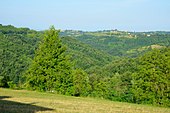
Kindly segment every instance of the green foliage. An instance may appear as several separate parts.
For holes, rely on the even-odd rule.
[[[9,79],[9,76],[0,76],[0,87],[3,87],[8,88],[9,87],[8,83]]]
[[[59,32],[53,27],[51,27],[50,30],[46,31],[43,41],[40,43],[39,47],[36,52],[35,56],[32,63],[25,76],[26,76],[26,84],[28,88],[35,90],[45,91],[49,91],[56,90],[58,93],[65,94],[69,92],[67,88],[72,87],[72,83],[71,70],[70,63],[68,58],[69,57],[65,55],[66,47],[62,45],[61,41],[58,34]]]
[[[89,79],[88,74],[81,69],[77,69],[73,71],[73,86],[74,90],[73,95],[76,96],[88,96],[89,94],[90,89],[91,91],[91,86],[89,84]]]
[[[92,88],[92,96],[95,96],[104,98],[112,100],[120,101],[131,102],[132,100],[132,94],[130,89],[131,87],[131,82],[132,78],[131,76],[134,71],[135,73],[136,67],[135,60],[126,58],[127,59],[119,59],[115,60],[107,65],[103,67],[96,67],[90,68],[87,72],[89,73],[90,83],[90,84]],[[103,96],[102,94],[99,94],[103,92]]]
[[[70,55],[71,53],[71,61],[72,59],[75,63],[75,67],[77,68],[81,68],[85,70],[87,70],[92,67],[97,66],[103,66],[107,64],[111,61],[112,61],[113,57],[107,53],[106,52],[95,49],[92,47],[75,39],[71,37],[65,36],[67,37],[62,37],[62,40],[65,45],[67,45],[68,49],[67,51]]]
[[[7,83],[9,87],[9,88],[13,89],[17,89],[18,88],[16,84],[14,83],[12,82],[14,81],[11,81]]]
[[[137,103],[141,103],[154,104],[164,106],[170,106],[170,100],[169,102],[170,96],[170,50],[168,47],[167,49],[157,50],[155,50],[146,54],[138,59],[138,67],[137,65],[138,70],[133,74],[132,85],[132,90],[134,94],[134,102]]]
[[[1,23],[0,26],[0,33],[11,35],[15,35],[18,34],[22,35],[29,34],[34,34],[34,36],[36,35],[40,35],[38,34],[37,33],[35,30],[31,30],[28,28],[17,28],[11,25],[3,26]]]
[[[127,102],[132,102],[132,98],[133,96],[131,90],[131,78],[132,80],[131,75],[133,73],[129,72],[126,72],[122,74],[117,73],[112,76],[109,81],[110,91],[109,99],[118,101]]]
[[[95,81],[93,80],[92,84],[93,90],[92,88],[91,96],[103,98],[108,99],[110,90],[109,89],[108,79],[106,78],[102,79],[100,79],[96,81],[95,79]]]
[[[5,76],[9,78],[7,82],[12,81],[16,84],[20,81],[22,77],[21,77],[23,73],[27,68],[30,63],[30,61],[34,55],[34,51],[36,46],[36,42],[39,40],[36,38],[29,38],[27,34],[28,33],[23,32],[21,35],[18,29],[12,26],[0,26],[0,76]],[[16,32],[17,31],[19,32]]]

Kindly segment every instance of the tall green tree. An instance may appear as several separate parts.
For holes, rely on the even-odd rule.
[[[31,65],[25,75],[26,77],[26,86],[31,89],[34,90],[46,91],[50,91],[54,90],[62,94],[71,94],[71,89],[72,85],[71,66],[71,64],[69,60],[69,57],[65,54],[66,48],[64,45],[63,46],[61,40],[59,37],[59,30],[54,30],[56,29],[52,26],[50,29],[45,32],[43,41],[40,43],[39,47],[36,52],[35,56]]]

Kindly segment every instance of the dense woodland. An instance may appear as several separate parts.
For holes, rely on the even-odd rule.
[[[116,101],[129,102],[143,104],[150,104],[160,106],[165,106],[170,107],[170,47],[170,32],[156,31],[158,32],[129,32],[114,30],[108,30],[92,32],[75,31],[71,30],[60,31],[52,27],[49,30],[41,31],[30,30],[29,28],[19,28],[9,25],[5,26],[0,24],[0,87],[4,87],[18,89],[25,89],[43,91],[54,92],[61,94],[75,96],[88,96],[112,100]]]

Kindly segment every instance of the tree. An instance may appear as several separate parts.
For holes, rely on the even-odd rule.
[[[166,49],[159,50],[155,50],[146,54],[138,59],[138,61],[137,72],[132,75],[132,91],[134,95],[134,102],[137,103],[141,103],[154,104],[164,106],[170,106],[170,100],[169,102],[170,96],[170,48],[166,48]]]
[[[71,93],[70,91],[70,87],[72,87],[71,65],[71,64],[69,61],[69,57],[65,54],[66,48],[67,47],[63,46],[61,41],[59,37],[59,31],[57,30],[52,26],[50,29],[45,32],[43,41],[40,43],[39,47],[36,52],[35,56],[31,65],[25,75],[26,79],[26,86],[31,89],[34,90],[46,91],[50,91],[54,90],[58,92],[59,93],[64,94]]]

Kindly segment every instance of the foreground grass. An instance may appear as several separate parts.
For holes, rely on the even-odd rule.
[[[39,113],[43,112],[50,113],[170,113],[170,108],[166,108],[156,107],[145,105],[141,105],[126,103],[116,102],[98,99],[91,98],[73,97],[60,95],[48,93],[34,92],[35,91],[16,90],[6,89],[0,88],[0,113],[33,113],[37,112]]]

